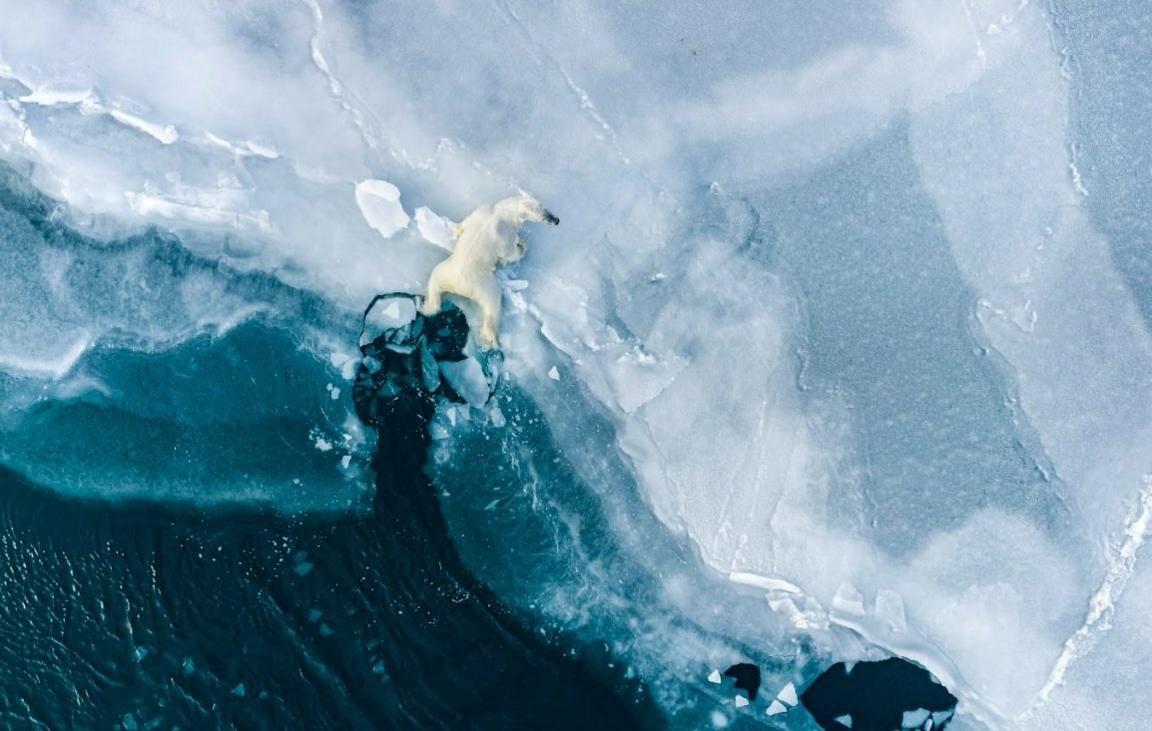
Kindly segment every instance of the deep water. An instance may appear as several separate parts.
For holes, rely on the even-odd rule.
[[[374,423],[380,431],[375,498],[368,516],[300,521],[260,510],[206,511],[164,508],[150,503],[114,504],[62,499],[5,470],[0,478],[0,549],[5,554],[0,611],[1,706],[7,728],[573,728],[632,728],[654,718],[639,686],[596,671],[561,637],[542,637],[519,626],[489,591],[463,569],[445,529],[434,492],[423,470],[432,401],[415,399],[394,404],[393,418]],[[261,342],[273,335],[253,327],[239,334]]]

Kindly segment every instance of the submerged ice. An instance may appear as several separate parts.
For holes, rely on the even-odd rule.
[[[1147,640],[1133,615],[1148,583],[1141,550],[1149,529],[1149,315],[1144,200],[1150,175],[1131,161],[1147,153],[1142,45],[1152,19],[1138,3],[976,1],[806,2],[771,11],[749,1],[719,11],[681,2],[656,15],[631,6],[398,2],[385,9],[311,0],[294,5],[254,1],[157,7],[122,2],[7,8],[20,22],[0,27],[0,251],[0,423],[3,464],[66,494],[227,504],[257,500],[291,510],[344,509],[364,500],[361,437],[351,431],[346,393],[360,310],[379,291],[418,291],[451,242],[452,223],[479,204],[523,190],[549,202],[566,225],[534,233],[533,254],[506,283],[502,400],[493,407],[467,362],[455,376],[470,399],[436,419],[441,486],[472,568],[530,617],[608,643],[653,684],[667,709],[688,705],[713,718],[707,669],[735,664],[739,647],[796,655],[795,666],[765,671],[774,684],[811,682],[815,660],[900,654],[924,665],[960,698],[956,722],[993,727],[1076,727],[1104,717],[1124,726],[1127,694],[1108,690],[1109,666],[1148,663]],[[472,509],[500,513],[527,533],[485,537]],[[484,549],[528,536],[538,542],[528,555]],[[252,419],[234,409],[239,398],[266,405]],[[463,459],[507,469],[482,478]]]

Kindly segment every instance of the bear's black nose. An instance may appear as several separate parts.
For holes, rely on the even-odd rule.
[[[558,225],[560,221],[558,217],[551,212],[545,209],[544,214],[544,220],[549,223],[553,225]]]

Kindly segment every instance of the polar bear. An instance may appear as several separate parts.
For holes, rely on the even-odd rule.
[[[443,294],[454,294],[471,300],[479,307],[481,319],[478,343],[485,349],[497,349],[501,307],[501,291],[494,274],[496,265],[520,260],[525,255],[526,245],[519,237],[519,230],[525,222],[546,222],[557,226],[560,220],[531,196],[521,195],[478,207],[455,228],[456,242],[452,254],[434,268],[429,279],[427,294],[421,309],[422,314],[429,316],[441,311]]]

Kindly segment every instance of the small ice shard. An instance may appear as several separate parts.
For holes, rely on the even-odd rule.
[[[387,239],[408,226],[410,219],[399,202],[400,190],[389,181],[368,179],[360,182],[355,187],[355,199],[366,222]]]
[[[908,729],[920,729],[930,718],[930,713],[929,709],[919,708],[909,711],[905,711],[902,716],[901,727]]]
[[[304,561],[297,564],[293,567],[294,571],[300,576],[304,576],[308,574],[313,568],[313,564],[306,561]]]
[[[780,591],[795,594],[802,593],[800,588],[791,582],[778,578],[764,576],[748,572],[730,572],[728,576],[729,580],[738,583],[756,587],[770,591]]]
[[[848,728],[852,728],[852,719],[850,715],[846,714],[833,719],[838,723]]]
[[[450,252],[454,249],[454,241],[453,230],[455,226],[451,221],[437,214],[428,208],[421,206],[416,209],[414,216],[419,234],[427,241]]]
[[[331,388],[330,395],[332,400],[338,400],[341,393],[341,389],[337,387]]]
[[[186,675],[192,674],[195,669],[194,660],[190,657],[186,657],[183,661],[181,666],[183,671]]]
[[[767,709],[767,714],[771,716],[784,713],[789,709],[778,700],[774,700]]]
[[[323,452],[327,452],[333,449],[333,444],[327,440],[322,437],[317,436],[315,440],[315,448],[319,451]]]
[[[308,618],[308,622],[314,623],[320,619],[322,615],[321,611],[315,608],[314,608],[309,611]]]
[[[560,381],[560,376],[558,370],[554,365],[549,369],[548,374],[549,378],[555,381]]]
[[[137,663],[141,662],[149,653],[149,649],[141,647],[137,647],[133,653],[133,660]]]
[[[932,713],[932,719],[934,723],[934,727],[938,727],[951,718],[954,712],[951,710],[946,710],[942,711],[937,711]]]
[[[723,681],[719,669],[713,669],[707,678],[708,682],[715,684],[719,684]]]
[[[497,428],[503,428],[506,424],[506,420],[501,409],[497,405],[493,405],[489,413],[491,424]]]
[[[343,469],[347,469],[350,467],[351,459],[351,454],[346,454],[341,458],[340,463]]]
[[[710,715],[711,722],[714,728],[723,728],[727,726],[729,722],[726,716],[721,711],[713,711]]]
[[[230,691],[232,695],[239,697],[243,697],[246,695],[246,691],[244,683],[239,683]]]
[[[321,623],[319,630],[320,635],[325,637],[330,636],[334,634],[334,630],[326,623]]]
[[[122,716],[122,727],[127,731],[135,731],[139,728],[136,720],[133,714],[129,713]]]
[[[117,122],[141,132],[155,139],[165,145],[169,145],[179,140],[179,134],[173,125],[162,125],[148,121],[118,109],[112,109],[108,112]]]
[[[863,615],[865,610],[862,595],[851,583],[844,583],[839,586],[832,600],[832,604],[835,609],[848,613],[858,615]]]
[[[372,668],[372,672],[379,675],[383,675],[386,674],[386,668],[383,661],[379,661],[374,664]]]
[[[781,701],[789,706],[795,706],[798,702],[798,696],[794,684],[790,681],[779,692],[776,697],[777,700]]]
[[[737,695],[734,699],[734,703],[737,708],[745,707],[749,704],[749,700],[742,695]]]

